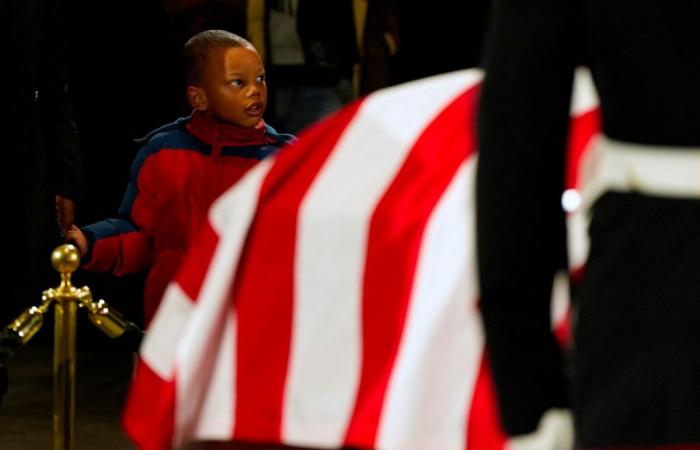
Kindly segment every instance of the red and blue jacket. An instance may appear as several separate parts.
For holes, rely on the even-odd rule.
[[[256,128],[245,128],[214,122],[201,113],[195,112],[189,117],[181,118],[154,131],[143,139],[144,145],[135,158],[131,171],[131,178],[116,218],[110,218],[82,228],[89,243],[89,250],[82,268],[93,271],[110,272],[117,276],[140,271],[149,270],[145,285],[144,300],[144,311],[147,324],[154,315],[166,286],[176,273],[192,239],[205,220],[209,207],[217,197],[236,182],[259,161],[275,152],[284,144],[294,139],[292,135],[278,133],[262,121]]]

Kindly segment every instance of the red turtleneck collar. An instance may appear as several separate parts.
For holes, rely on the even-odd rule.
[[[195,110],[191,115],[191,120],[187,123],[186,128],[194,135],[201,140],[211,145],[233,146],[237,147],[267,144],[273,142],[266,132],[265,123],[262,119],[255,127],[251,128],[242,127],[235,125],[216,122],[211,119],[203,113]]]

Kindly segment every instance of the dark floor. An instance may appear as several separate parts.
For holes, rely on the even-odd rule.
[[[76,450],[131,450],[135,448],[127,439],[120,426],[120,415],[132,370],[133,354],[108,345],[99,348],[102,338],[90,334],[83,336],[78,337],[90,341],[90,345],[79,345],[76,367],[77,374],[76,415],[75,424]],[[43,450],[52,448],[52,348],[50,339],[45,337],[37,342],[31,341],[8,362],[10,381],[9,390],[0,407],[0,450]]]
[[[121,429],[120,420],[124,401],[132,373],[134,354],[126,343],[107,338],[90,325],[88,321],[79,319],[78,324],[76,374],[75,450],[136,450]],[[10,378],[8,392],[2,399],[0,406],[0,450],[41,450],[52,449],[53,376],[52,371],[52,324],[49,316],[47,322],[37,336],[11,358],[7,364]],[[311,450],[303,448],[238,442],[208,442],[188,444],[187,450]]]

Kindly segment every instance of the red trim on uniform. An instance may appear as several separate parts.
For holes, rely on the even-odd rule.
[[[572,332],[571,328],[572,316],[572,310],[570,306],[561,322],[557,324],[553,331],[554,336],[560,347],[564,349],[567,349],[571,347],[572,339]]]
[[[569,277],[571,285],[573,286],[577,285],[582,282],[585,276],[586,272],[586,265],[582,265],[571,270]]]
[[[413,287],[416,267],[426,225],[434,209],[461,165],[475,148],[475,138],[471,131],[478,89],[472,88],[461,95],[442,111],[426,128],[413,146],[400,170],[378,204],[370,222],[363,286],[362,313],[362,350],[361,373],[357,397],[346,439],[346,445],[365,446],[375,441],[387,387],[401,342],[407,310]]]
[[[281,153],[264,181],[261,190],[258,210],[250,229],[250,233],[241,257],[233,293],[238,315],[236,379],[235,439],[255,441],[279,441],[281,437],[281,425],[285,382],[287,374],[293,315],[294,265],[297,229],[297,217],[300,205],[309,187],[359,107],[359,102],[307,131],[304,137]],[[293,212],[281,214],[280,210]]]

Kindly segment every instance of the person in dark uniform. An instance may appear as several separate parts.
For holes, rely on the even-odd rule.
[[[0,117],[2,146],[7,163],[6,168],[9,203],[6,212],[13,228],[10,244],[14,258],[11,269],[12,297],[0,303],[0,318],[3,326],[23,309],[40,300],[40,292],[48,287],[48,281],[53,280],[49,257],[52,247],[62,242],[58,232],[65,233],[72,226],[75,214],[75,205],[81,194],[82,186],[82,162],[77,129],[72,117],[72,105],[67,85],[66,56],[62,30],[61,11],[57,0],[0,0],[0,46],[3,56],[3,68],[0,72],[0,79],[5,90],[5,100]]]
[[[700,3],[693,0],[664,3],[648,1],[536,1],[498,0],[495,4],[485,62],[486,71],[479,111],[479,159],[477,181],[477,228],[482,311],[503,423],[508,435],[524,437],[538,434],[549,411],[572,408],[579,448],[669,448],[700,443],[700,138]],[[560,201],[564,184],[565,148],[573,73],[577,64],[589,66],[600,96],[603,136],[596,142],[595,189],[583,199],[590,206],[590,250],[584,277],[575,294],[572,373],[550,330],[550,301],[553,274],[566,265],[565,218]]]
[[[82,162],[77,129],[72,117],[72,105],[67,85],[66,56],[62,30],[61,11],[57,0],[0,0],[0,47],[3,57],[3,66],[0,72],[0,84],[5,88],[4,103],[0,113],[0,141],[5,159],[6,193],[9,199],[4,213],[13,230],[8,238],[11,257],[9,281],[11,294],[0,301],[0,399],[7,389],[8,380],[6,362],[19,347],[18,338],[2,330],[23,309],[40,301],[41,291],[49,287],[52,274],[49,257],[51,249],[62,241],[61,237],[73,224],[77,202],[82,192]]]

